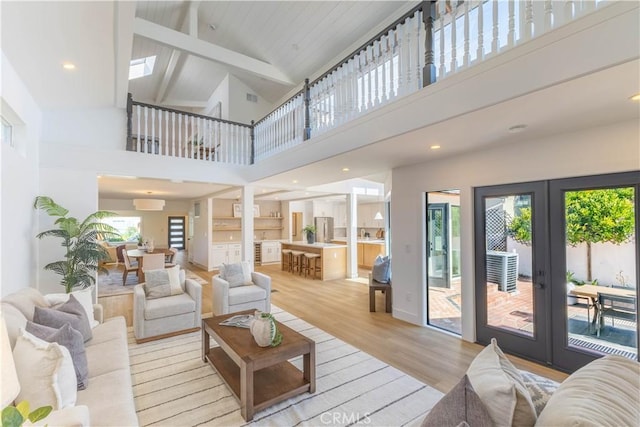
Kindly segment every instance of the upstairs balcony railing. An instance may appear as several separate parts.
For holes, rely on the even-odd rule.
[[[127,150],[153,154],[243,165],[251,164],[298,145],[401,97],[415,92],[426,86],[501,53],[597,9],[608,2],[601,0],[552,1],[476,0],[439,0],[421,2],[350,55],[313,81],[306,80],[303,89],[256,123],[246,124],[135,102],[130,97],[127,110],[128,118]]]

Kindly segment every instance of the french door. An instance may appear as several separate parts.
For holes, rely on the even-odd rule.
[[[640,216],[640,171],[477,188],[474,195],[475,209],[476,334],[478,343],[488,343],[493,336],[507,352],[548,364],[565,371],[573,371],[595,359],[607,354],[615,354],[637,360],[640,335],[637,298],[640,279],[640,249],[638,243]]]
[[[550,346],[547,329],[549,290],[547,286],[548,267],[547,244],[547,186],[544,181],[477,188],[474,195],[475,220],[476,333],[478,342],[486,344],[495,336],[501,348],[510,353],[545,362],[550,359]]]
[[[449,254],[449,234],[448,230],[449,218],[449,204],[445,203],[429,203],[428,208],[427,224],[428,236],[427,256],[428,264],[428,286],[449,288],[450,284],[449,263],[448,264]]]

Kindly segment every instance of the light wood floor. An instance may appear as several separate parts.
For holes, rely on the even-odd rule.
[[[325,282],[310,280],[281,271],[278,264],[255,268],[272,277],[272,303],[296,316],[428,384],[445,393],[459,381],[475,356],[483,347],[433,329],[416,326],[394,318],[384,311],[384,297],[378,293],[375,312],[369,312],[368,287],[364,276],[358,280],[337,280]],[[130,316],[133,296],[129,295],[99,298],[99,302],[105,306],[105,317],[120,315]],[[509,356],[517,367],[561,382],[568,375],[535,363]],[[182,266],[209,280],[209,285],[203,286],[203,313],[210,313],[212,303],[210,279],[216,272],[207,272],[185,262]]]

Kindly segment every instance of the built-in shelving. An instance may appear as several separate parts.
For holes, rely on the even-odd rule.
[[[214,222],[213,227],[213,231],[240,231],[243,229],[240,225],[241,217],[225,216],[217,216],[212,218]],[[262,225],[261,223],[269,220],[282,222],[283,218],[281,217],[262,216],[260,217],[254,217],[254,230],[258,231],[277,230],[282,230],[285,228],[281,225],[277,226],[271,225]]]

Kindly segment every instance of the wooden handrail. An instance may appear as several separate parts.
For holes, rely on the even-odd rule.
[[[169,112],[173,112],[178,114],[211,120],[220,122],[244,127],[251,128],[251,125],[217,118],[209,116],[178,110],[144,103],[136,101],[132,101],[132,105],[136,105]]]

